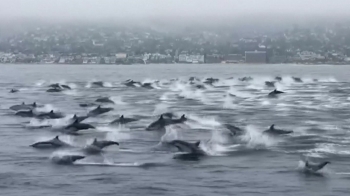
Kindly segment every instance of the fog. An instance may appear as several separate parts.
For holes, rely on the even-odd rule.
[[[96,22],[119,23],[134,24],[132,23],[147,24],[188,24],[216,24],[254,21],[257,22],[280,22],[297,21],[301,22],[314,19],[325,20],[346,19],[349,15],[350,0],[1,0],[0,11],[0,18],[1,22],[32,20],[42,21],[54,23],[61,22]]]

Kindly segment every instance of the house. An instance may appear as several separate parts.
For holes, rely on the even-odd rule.
[[[265,64],[267,62],[267,58],[266,51],[246,51],[245,54],[246,63],[259,64]]]

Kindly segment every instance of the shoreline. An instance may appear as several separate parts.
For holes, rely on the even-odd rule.
[[[65,63],[16,63],[0,63],[0,65],[63,65],[61,66],[68,65],[102,65],[121,66],[140,65],[146,65],[144,66],[151,65],[248,65],[246,66],[253,65],[282,65],[280,66],[287,65],[304,65],[308,66],[319,65],[333,65],[335,66],[340,65],[338,66],[345,65],[350,65],[350,61],[349,63],[313,63],[315,64],[309,63],[260,63],[154,63],[140,64],[142,63],[136,64],[105,64],[85,63],[87,64],[81,63],[77,64],[71,63],[73,64]]]

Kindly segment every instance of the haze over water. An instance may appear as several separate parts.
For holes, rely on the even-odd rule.
[[[347,195],[349,191],[350,174],[349,157],[349,119],[348,108],[350,104],[349,91],[349,66],[259,65],[128,65],[124,66],[96,65],[3,65],[0,74],[0,96],[2,101],[0,105],[1,148],[0,152],[1,190],[4,195],[96,195],[252,195],[264,194],[275,195]],[[74,114],[83,115],[95,107],[86,108],[80,107],[80,103],[93,103],[101,96],[111,97],[115,104],[101,104],[105,107],[111,107],[115,109],[100,116],[88,118],[85,122],[94,125],[96,129],[83,130],[79,136],[64,135],[47,126],[55,127],[65,125]],[[49,160],[53,155],[78,154],[80,149],[91,142],[94,137],[101,139],[107,139],[120,142],[120,147],[107,148],[102,156],[90,155],[72,165],[58,165]],[[189,141],[201,141],[200,147],[208,154],[197,161],[188,161],[172,159],[177,150],[165,147],[162,142],[178,139]],[[41,112],[53,110],[62,112],[67,117],[57,120],[42,120],[15,116],[9,107],[23,102],[30,103],[35,101],[42,106]],[[183,124],[166,127],[166,132],[145,131],[146,127],[164,112],[172,112],[178,117],[185,114],[189,120]],[[35,149],[29,146],[35,142],[53,138],[59,134],[61,139],[74,145],[74,148],[51,150]],[[332,162],[317,174],[304,173],[302,167],[305,156],[314,162],[330,161]],[[282,76],[282,81],[275,83],[276,88],[286,93],[276,98],[270,99],[266,95],[275,88],[265,86],[265,81],[275,81],[275,76]],[[262,133],[272,124],[279,128],[294,131],[293,134],[273,137]],[[140,119],[135,122],[121,126],[112,126],[107,124],[121,115]],[[48,85],[57,82],[68,85],[73,89],[55,93],[46,92]],[[245,135],[232,137],[223,125],[227,123],[237,126],[246,131]],[[128,87],[121,83],[128,79],[151,84],[152,88]],[[203,83],[209,77],[220,79],[211,85]],[[92,81],[103,81],[103,87],[92,86]],[[302,83],[294,82],[292,76],[302,78]],[[240,81],[244,76],[254,78],[250,81]],[[195,77],[200,79],[191,84],[189,77]],[[18,93],[8,93],[13,88],[20,89]],[[204,85],[204,89],[195,88],[197,84]]]

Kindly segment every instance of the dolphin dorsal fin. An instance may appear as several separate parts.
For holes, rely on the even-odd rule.
[[[183,114],[180,119],[186,119],[185,114]]]
[[[52,114],[55,112],[52,110],[49,112]]]
[[[199,147],[200,143],[200,141],[198,141],[194,143],[195,145],[195,146]]]
[[[97,142],[97,138],[94,138],[93,143],[92,144],[98,143]]]
[[[35,101],[33,104],[33,107],[36,107],[37,105]]]
[[[53,139],[59,140],[59,136],[58,135]]]
[[[276,125],[272,124],[270,127],[270,130],[274,130],[274,126]]]
[[[100,104],[97,108],[97,109],[101,109],[101,105]]]
[[[124,119],[124,115],[121,115],[120,119]]]
[[[74,113],[73,119],[77,119],[77,115],[75,114]]]
[[[159,120],[163,120],[163,115],[161,115],[159,119]]]

